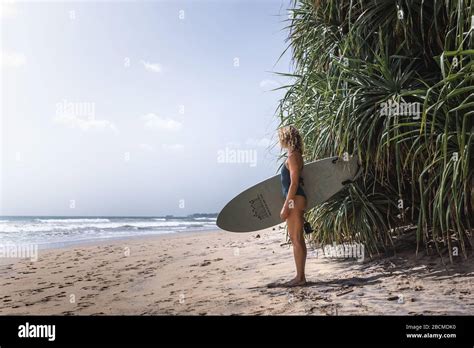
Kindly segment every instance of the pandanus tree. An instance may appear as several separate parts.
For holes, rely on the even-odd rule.
[[[452,262],[456,254],[467,257],[473,245],[474,207],[474,0],[295,0],[291,5],[288,23],[288,49],[292,53],[293,73],[285,74],[289,81],[279,105],[277,113],[282,126],[292,124],[300,130],[305,142],[305,160],[310,161],[331,156],[358,155],[364,172],[356,181],[327,202],[309,211],[307,217],[315,226],[313,237],[318,243],[349,242],[363,242],[370,255],[392,247],[395,239],[402,235],[412,234],[417,253],[424,248],[429,252],[447,253]]]

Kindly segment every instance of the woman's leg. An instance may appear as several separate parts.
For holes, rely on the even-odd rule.
[[[304,218],[303,218],[305,201],[304,197],[296,195],[294,207],[290,211],[289,217],[287,219],[287,225],[289,234],[293,247],[294,256],[296,267],[296,277],[287,284],[290,286],[304,285],[306,281],[305,276],[305,266],[307,254],[307,250],[305,242],[303,228],[304,222]]]

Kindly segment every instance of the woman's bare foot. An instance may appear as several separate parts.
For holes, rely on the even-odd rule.
[[[304,286],[306,284],[306,280],[303,276],[303,278],[298,278],[296,277],[290,281],[285,283],[284,285],[287,287],[289,287]]]

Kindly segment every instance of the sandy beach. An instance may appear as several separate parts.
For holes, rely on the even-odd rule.
[[[281,284],[294,276],[294,267],[291,247],[285,243],[284,230],[266,230],[256,233],[237,234],[220,231],[169,234],[161,236],[112,241],[80,246],[40,251],[37,262],[24,259],[3,263],[0,267],[0,315],[234,315],[430,315],[437,314],[472,315],[474,311],[474,297],[473,290],[474,264],[472,259],[444,267],[438,257],[425,257],[415,260],[413,252],[376,260],[338,260],[315,256],[310,251],[307,263],[307,287],[285,288]]]

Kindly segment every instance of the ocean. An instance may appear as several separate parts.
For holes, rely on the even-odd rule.
[[[2,216],[0,220],[0,245],[17,244],[34,244],[41,248],[53,248],[104,240],[119,239],[142,236],[151,236],[172,233],[200,231],[217,229],[216,224],[216,218],[202,217],[8,217]]]

